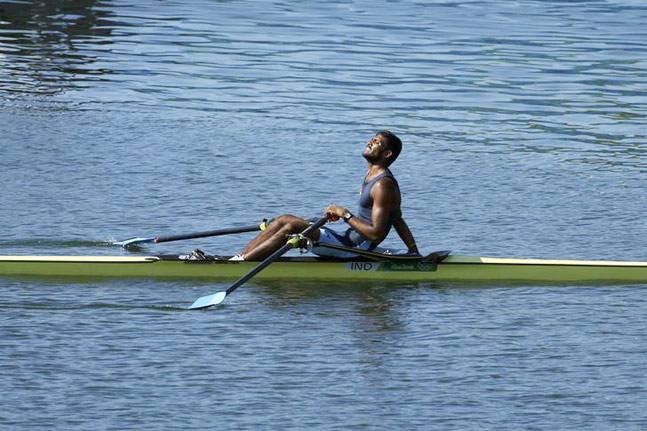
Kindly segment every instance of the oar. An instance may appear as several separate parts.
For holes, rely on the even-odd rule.
[[[328,220],[328,216],[324,216],[311,225],[301,233],[290,239],[287,243],[264,260],[245,275],[239,279],[226,290],[198,298],[188,309],[204,309],[219,304],[224,301],[227,295],[231,294],[235,290],[253,277],[292,248],[298,246],[301,239],[311,232],[323,226]]]
[[[210,237],[249,232],[266,229],[269,223],[266,219],[260,224],[247,226],[227,228],[223,229],[183,234],[152,237],[136,237],[117,242],[113,242],[113,245],[118,245],[126,248],[135,245],[145,243],[159,243],[183,240],[199,238]]]

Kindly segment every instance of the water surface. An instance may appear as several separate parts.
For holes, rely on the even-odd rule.
[[[423,249],[451,249],[460,254],[525,257],[646,260],[647,100],[647,8],[641,1],[583,1],[307,2],[203,1],[135,2],[86,0],[74,2],[0,2],[0,219],[0,254],[128,254],[107,244],[110,240],[249,224],[285,212],[314,217],[331,201],[353,208],[364,172],[360,149],[376,130],[389,128],[401,136],[406,147],[393,168],[404,192],[404,215]],[[514,286],[413,283],[379,284],[253,283],[238,290],[220,309],[197,313],[181,310],[199,296],[225,288],[227,283],[134,281],[0,280],[1,425],[8,429],[304,429],[645,429],[645,286]],[[197,247],[216,254],[237,251],[251,236],[246,235],[153,246],[138,253],[184,253]],[[397,236],[386,241],[398,247]]]

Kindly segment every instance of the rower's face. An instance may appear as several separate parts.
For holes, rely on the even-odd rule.
[[[388,150],[386,142],[386,138],[380,135],[376,135],[367,142],[366,146],[363,151],[363,155],[367,160],[372,161],[378,160],[384,152]]]

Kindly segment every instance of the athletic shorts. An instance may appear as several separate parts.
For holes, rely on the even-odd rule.
[[[371,241],[366,240],[356,246],[348,237],[346,232],[341,233],[326,227],[322,227],[320,230],[320,238],[318,242],[349,247],[355,247],[364,250],[368,250],[371,246]],[[357,257],[357,254],[350,252],[314,246],[312,252],[320,256],[344,258],[348,258]]]

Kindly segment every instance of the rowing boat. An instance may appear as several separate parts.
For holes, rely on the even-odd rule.
[[[262,280],[279,280],[283,279],[333,281],[331,280],[402,281],[538,282],[558,283],[563,282],[602,283],[647,283],[647,262],[520,259],[450,255],[436,260],[409,257],[400,259],[395,256],[381,258],[359,257],[349,260],[314,257],[282,257],[256,276]],[[0,256],[0,276],[28,276],[47,277],[62,276],[77,277],[136,278],[215,279],[235,279],[253,269],[258,262],[227,261],[227,257],[208,256],[205,260],[193,260],[190,256],[168,255],[152,256]]]

